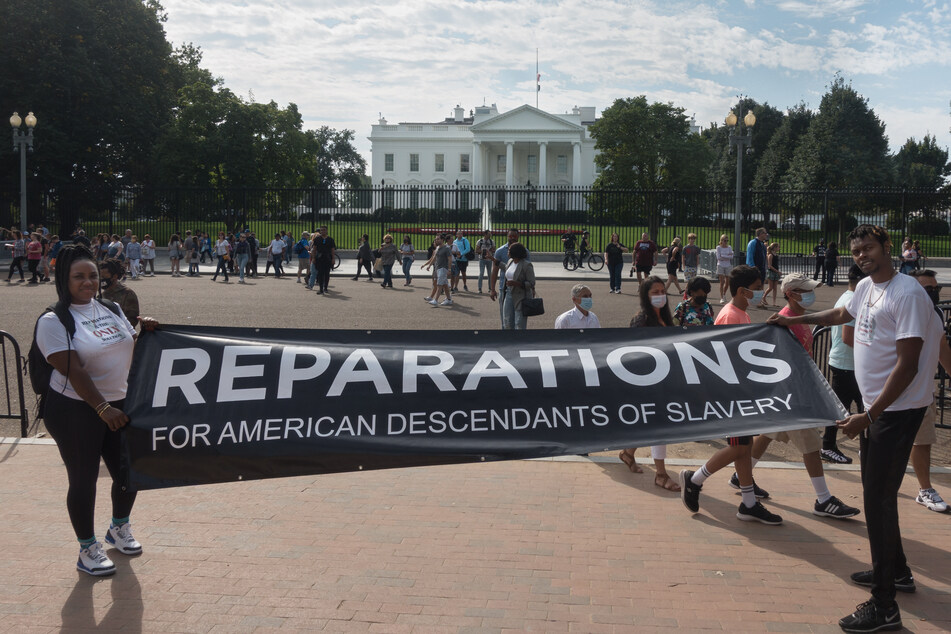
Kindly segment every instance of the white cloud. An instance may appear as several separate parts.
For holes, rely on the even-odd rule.
[[[857,81],[864,76],[886,81],[889,73],[945,72],[951,56],[950,24],[936,24],[923,11],[947,11],[947,4],[921,8],[922,13],[880,24],[814,23],[767,24],[755,21],[780,9],[808,18],[863,15],[867,0],[748,0],[743,22],[736,20],[732,3],[644,0],[483,0],[404,0],[398,4],[361,0],[248,0],[241,4],[223,0],[163,0],[169,16],[166,28],[173,43],[191,41],[203,47],[205,65],[239,95],[252,90],[258,100],[298,103],[307,125],[355,129],[359,149],[368,156],[367,133],[381,111],[390,120],[432,121],[446,117],[457,102],[467,109],[484,101],[498,103],[503,110],[534,101],[535,48],[539,47],[542,77],[541,108],[563,113],[574,105],[608,106],[615,98],[646,94],[652,99],[672,102],[697,115],[698,122],[719,121],[739,91],[784,108],[824,86],[837,70]]]

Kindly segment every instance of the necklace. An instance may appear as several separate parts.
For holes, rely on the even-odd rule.
[[[877,299],[876,297],[875,302],[871,301],[872,293],[874,286],[869,290],[869,294],[866,301],[866,305],[869,309],[877,304],[883,297],[886,292],[889,285],[895,279],[894,274],[888,281],[882,289],[880,294]]]

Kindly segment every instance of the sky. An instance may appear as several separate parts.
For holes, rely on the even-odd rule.
[[[452,115],[452,107],[496,103],[502,113],[524,104],[536,105],[536,48],[540,78],[539,107],[551,113],[569,112],[573,106],[596,106],[598,114],[616,99],[641,95],[684,108],[703,127],[722,120],[741,93],[783,110],[803,102],[814,111],[837,72],[854,86],[884,123],[893,152],[910,137],[936,136],[939,146],[951,147],[951,0],[727,0],[700,2],[649,0],[313,0],[162,0],[168,16],[165,28],[172,45],[190,42],[203,49],[203,65],[236,93],[259,102],[297,103],[307,128],[328,127],[355,130],[357,148],[370,163],[370,127],[382,115],[390,122],[436,122]]]

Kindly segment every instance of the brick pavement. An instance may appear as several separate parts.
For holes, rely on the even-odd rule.
[[[32,632],[111,630],[189,632],[625,632],[726,630],[736,632],[835,632],[835,621],[867,597],[866,590],[848,584],[848,573],[869,567],[863,520],[837,521],[811,516],[812,490],[802,469],[758,469],[758,481],[774,495],[768,506],[786,517],[783,527],[752,525],[734,519],[738,498],[720,473],[705,487],[699,515],[688,514],[677,497],[653,486],[650,472],[633,476],[616,459],[527,461],[361,472],[141,492],[134,514],[136,532],[145,553],[134,559],[115,554],[118,573],[109,579],[92,579],[74,570],[76,547],[64,509],[65,471],[51,444],[0,444],[0,534],[7,547],[0,562],[0,630]],[[906,478],[900,502],[904,543],[920,589],[916,595],[899,595],[907,629],[918,631],[951,631],[951,515],[937,515],[914,503],[912,479]],[[829,471],[831,489],[854,504],[861,488],[856,470]],[[107,477],[103,468],[97,526],[108,523]],[[935,477],[942,489],[951,489],[951,475]]]

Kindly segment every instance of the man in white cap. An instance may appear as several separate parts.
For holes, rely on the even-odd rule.
[[[859,509],[847,505],[829,492],[820,455],[821,437],[819,428],[807,428],[759,435],[753,442],[752,459],[754,467],[773,440],[792,443],[802,454],[805,467],[812,483],[817,497],[813,509],[815,515],[840,519],[852,517],[860,513]],[[788,304],[778,313],[783,316],[793,317],[805,314],[807,308],[815,303],[815,289],[823,283],[799,274],[788,274],[783,279],[780,287]],[[811,328],[802,324],[787,326],[810,356],[813,338]],[[764,491],[756,487],[754,482],[754,493],[769,497]],[[734,474],[731,485],[739,489],[738,477]]]

